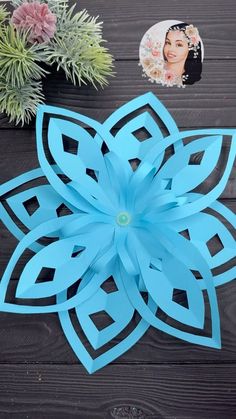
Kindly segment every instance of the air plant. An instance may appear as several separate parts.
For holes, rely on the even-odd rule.
[[[102,37],[102,22],[98,22],[98,17],[91,17],[86,10],[75,12],[75,6],[69,7],[68,0],[27,0],[11,0],[14,10],[11,17],[5,6],[0,6],[0,112],[5,112],[11,121],[17,123],[29,123],[36,110],[39,103],[43,102],[44,98],[41,81],[42,77],[49,73],[50,67],[55,63],[57,70],[61,69],[65,72],[65,76],[76,85],[91,83],[95,88],[102,87],[108,84],[108,77],[113,75],[113,58],[103,43],[105,42]],[[49,66],[45,70],[45,64]]]

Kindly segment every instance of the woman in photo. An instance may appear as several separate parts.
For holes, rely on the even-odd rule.
[[[201,79],[202,63],[201,44],[197,29],[192,26],[185,23],[183,23],[176,26],[171,26],[166,34],[165,43],[163,50],[163,54],[165,62],[164,66],[166,70],[171,72],[178,78],[182,78],[183,85],[193,84]]]
[[[176,21],[163,21],[155,25],[148,30],[141,41],[140,48],[140,64],[143,67],[144,75],[148,77],[151,82],[155,82],[167,86],[173,86],[184,87],[187,85],[193,84],[201,79],[203,52],[203,45],[197,28],[184,22]]]

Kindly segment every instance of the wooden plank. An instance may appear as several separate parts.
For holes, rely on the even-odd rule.
[[[179,126],[184,127],[235,127],[236,87],[236,61],[211,61],[205,63],[203,76],[201,81],[191,86],[187,86],[185,89],[176,87],[169,88],[150,83],[146,78],[142,77],[141,70],[136,61],[123,61],[121,62],[116,62],[116,77],[110,79],[110,85],[103,90],[96,91],[92,86],[75,87],[69,82],[65,80],[64,74],[60,73],[51,74],[45,81],[46,100],[47,104],[64,107],[79,112],[102,122],[116,109],[133,98],[149,91],[153,91],[169,110]],[[8,124],[8,119],[4,114],[0,114],[0,128],[9,128],[14,126]],[[34,127],[33,121],[30,128]]]
[[[211,1],[200,0],[196,3],[186,3],[186,0],[178,0],[178,3],[168,0],[159,0],[158,2],[151,0],[146,0],[145,3],[141,0],[137,0],[134,4],[125,0],[114,0],[110,3],[105,0],[81,0],[77,5],[77,9],[87,8],[90,14],[95,15],[99,14],[101,19],[104,23],[104,38],[108,40],[108,46],[116,59],[138,59],[139,44],[144,33],[153,25],[158,22],[169,19],[174,19],[194,24],[198,29],[204,43],[205,53],[205,59],[224,59],[235,58],[236,50],[235,20],[236,16],[235,4],[234,0],[227,0],[223,2],[221,0]]]
[[[39,167],[39,161],[38,163],[35,132],[31,130],[17,130],[5,129],[0,131],[0,156],[3,156],[0,161],[0,184],[1,184],[15,177],[35,168]],[[211,176],[206,181],[200,192],[206,192],[207,188],[212,189],[212,188],[222,175],[230,148],[231,141],[226,137],[224,139],[222,144],[221,155]],[[225,189],[221,197],[223,199],[231,199],[236,198],[236,184],[235,180],[236,176],[236,161],[235,165],[230,176],[227,187]],[[195,157],[195,161],[202,154],[198,153]],[[180,128],[180,132],[185,129]]]
[[[33,315],[20,315],[0,312],[0,418],[52,418],[105,418],[178,418],[182,419],[201,418],[223,418],[232,419],[236,417],[236,331],[235,324],[236,304],[235,300],[236,280],[217,289],[222,331],[222,350],[211,349],[183,342],[151,327],[140,341],[124,355],[107,367],[90,376],[80,364],[66,340],[61,329],[57,314]],[[53,74],[45,80],[46,103],[69,108],[85,114],[102,122],[112,111],[137,95],[153,90],[169,109],[182,129],[193,127],[235,127],[236,87],[236,47],[235,22],[236,12],[234,0],[197,1],[194,5],[183,0],[137,1],[135,6],[125,0],[114,0],[110,2],[103,0],[81,0],[77,5],[77,9],[87,8],[92,15],[99,14],[104,22],[104,36],[108,41],[107,45],[115,56],[117,76],[105,90],[96,92],[92,87],[75,88],[71,83],[66,82],[63,74]],[[143,34],[154,22],[174,18],[193,23],[198,27],[205,46],[205,61],[202,81],[185,89],[164,88],[151,84],[141,76],[141,71],[138,65],[138,46]],[[12,129],[13,125],[8,124],[6,116],[0,115],[0,162],[1,183],[37,166],[34,127],[34,122],[24,129]],[[17,243],[0,224],[1,251],[0,256],[0,271],[4,267]],[[222,199],[236,213],[236,174],[234,168]],[[17,280],[12,280],[9,285],[8,298],[13,302]],[[18,276],[29,255],[25,255],[14,275]],[[209,307],[207,303],[206,310],[207,331],[209,331]],[[222,172],[222,166],[218,164],[213,179]],[[236,260],[232,261],[224,267],[234,266]],[[82,338],[87,350],[91,346]],[[120,341],[120,337],[111,342],[115,344]],[[223,157],[227,152],[227,147],[223,148]]]
[[[4,155],[5,158],[0,160],[0,184],[12,178],[34,168],[38,167],[35,139],[34,131],[28,130],[9,130],[0,130],[0,155]],[[4,244],[0,253],[0,270],[2,273],[17,242],[6,229],[4,225],[0,222],[0,237]],[[208,190],[212,189],[213,185],[218,182],[219,178],[221,177],[224,164],[221,163],[225,161],[228,152],[230,143],[226,140],[223,144],[222,151],[222,159],[217,164],[216,168],[212,174],[202,186],[199,191],[204,193]],[[236,198],[236,184],[235,180],[236,176],[236,165],[232,172],[226,188],[221,197],[223,203],[236,213],[236,201],[233,199]],[[29,255],[27,253],[20,261],[19,265],[15,273],[16,277],[19,275],[24,265],[28,259]],[[231,233],[234,234],[232,226],[229,226]],[[24,188],[28,187],[27,183]],[[20,192],[16,190],[15,193]]]
[[[0,275],[2,275],[11,256],[18,242],[7,229],[0,219],[0,240],[2,244],[0,254]],[[23,268],[27,262],[32,256],[32,252],[25,252],[20,259],[14,271],[14,278],[18,278],[21,273]],[[228,199],[220,201],[227,206],[236,214],[236,201]],[[212,252],[215,253],[218,247],[217,241],[212,243]],[[235,229],[233,229],[232,225],[228,224],[227,226],[232,235],[235,237]],[[231,261],[224,265],[226,270],[233,266],[235,262]],[[222,220],[226,226],[225,220],[222,219]]]
[[[235,126],[236,84],[236,61],[212,61],[205,64],[203,77],[201,81],[192,86],[188,86],[184,89],[176,87],[170,88],[163,87],[150,83],[147,79],[142,77],[140,68],[135,61],[131,62],[116,62],[116,68],[117,74],[115,78],[111,79],[110,84],[103,92],[99,91],[97,92],[91,87],[84,86],[80,88],[76,88],[69,83],[65,81],[63,77],[58,74],[48,77],[45,84],[47,93],[47,103],[69,108],[87,115],[100,121],[104,121],[113,111],[131,99],[146,92],[151,91],[161,100],[175,119],[178,126],[185,127],[219,127]]]
[[[160,0],[156,2],[152,0],[146,0],[144,4],[142,0],[137,0],[134,7],[132,3],[125,0],[114,0],[110,3],[105,0],[82,0],[77,3],[76,10],[87,9],[90,15],[96,16],[99,14],[99,20],[104,21],[103,36],[108,42],[107,46],[116,59],[137,59],[138,55],[139,44],[144,33],[153,25],[158,22],[169,19],[176,19],[190,24],[194,24],[198,29],[204,43],[205,55],[205,59],[228,59],[235,58],[236,52],[235,20],[236,16],[235,5],[234,0],[217,1],[207,0],[200,0],[196,3],[186,5],[186,0],[178,0],[178,5],[170,0]],[[70,0],[70,4],[74,4],[75,0]],[[8,5],[9,10],[12,10],[9,4]]]
[[[221,350],[209,348],[188,343],[168,335],[154,328],[150,327],[143,337],[133,347],[114,362],[115,364],[134,363],[182,363],[209,363],[236,362],[236,329],[235,324],[236,302],[235,298],[236,288],[236,280],[217,288],[217,293],[221,322],[222,346]],[[20,363],[47,363],[74,364],[79,363],[67,341],[61,329],[57,314],[27,315],[20,315],[8,313],[0,313],[0,362],[9,364]],[[93,356],[97,357],[100,352],[93,352],[85,338],[82,336],[82,340],[87,349]],[[209,305],[206,303],[207,323],[206,331],[210,336]],[[16,284],[10,283],[9,301],[12,301],[13,293]],[[106,350],[121,341],[120,337],[113,340],[112,343],[106,346]],[[134,326],[134,321],[130,326],[130,331]],[[35,304],[29,299],[28,304]],[[76,315],[72,314],[73,322]],[[192,328],[187,330],[194,332]],[[101,324],[104,319],[101,317]],[[103,347],[101,352],[105,352]]]
[[[0,155],[5,155],[0,161],[0,184],[12,178],[34,168],[38,167],[34,130],[10,130],[5,129],[0,131]],[[0,237],[4,245],[1,249],[0,256],[0,271],[3,272],[13,250],[16,246],[17,242],[6,229],[4,225],[0,222]],[[223,203],[227,206],[234,212],[236,212],[236,201],[233,199],[236,198],[236,184],[235,180],[236,174],[236,165],[233,170],[227,186],[222,195]],[[211,177],[208,178],[204,185],[201,185],[200,192],[206,192],[206,190],[212,189],[213,184],[216,183],[221,176],[224,165],[219,161]],[[19,275],[24,265],[28,259],[29,255],[27,253],[20,261],[19,265],[15,273],[16,277]],[[222,153],[222,162],[224,162],[228,152],[230,143],[226,140],[223,144]],[[232,226],[229,226],[232,234],[233,234]],[[25,188],[29,186],[26,184]]]
[[[80,366],[61,366],[41,365],[13,366],[5,365],[1,366],[0,387],[0,413],[2,419],[13,418],[21,419],[26,418],[72,419],[99,418],[109,419],[132,418],[148,419],[171,418],[187,419],[200,418],[205,419],[214,418],[219,419],[225,417],[232,419],[236,416],[236,368],[234,364],[216,366],[212,365],[208,366],[203,365],[195,366],[188,365],[162,366],[151,365],[135,366],[109,366],[90,377]]]

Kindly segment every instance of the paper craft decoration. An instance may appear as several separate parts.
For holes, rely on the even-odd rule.
[[[223,217],[234,230],[236,226],[236,215],[217,200],[224,190],[232,170],[236,154],[236,129],[204,129],[180,132],[168,111],[151,92],[134,99],[117,110],[102,124],[83,115],[59,107],[42,106],[38,109],[36,125],[37,150],[40,167],[5,183],[0,187],[1,203],[0,214],[2,221],[19,242],[7,266],[0,284],[0,311],[19,313],[43,313],[58,312],[63,331],[75,353],[90,374],[114,360],[134,345],[143,335],[150,325],[175,337],[197,344],[217,348],[221,346],[219,315],[215,287],[236,278],[236,266],[231,266],[226,272],[214,273],[216,269],[236,256],[236,247],[233,235],[221,221]],[[212,189],[203,195],[195,191],[214,171],[221,153],[224,135],[229,149],[225,164],[224,173]],[[26,249],[31,249],[31,257],[22,270],[16,290],[14,302],[8,300],[7,290],[15,269]],[[207,297],[211,322],[211,336],[203,335],[206,320],[203,291]],[[215,255],[211,253],[208,245],[217,236],[222,246]],[[186,306],[175,300],[176,289],[186,296]],[[106,327],[96,324],[95,319],[97,312],[107,321]],[[146,135],[146,140],[141,142],[136,133],[142,128]],[[135,312],[141,317],[130,327]],[[163,126],[170,132],[166,137],[162,132]],[[10,217],[11,212],[15,214],[18,223]],[[99,354],[93,357],[90,352],[98,350]],[[60,214],[61,207],[67,212],[65,216]],[[138,167],[134,171],[131,165],[134,161]],[[77,322],[84,333],[79,335]],[[195,155],[202,158],[193,162]],[[46,270],[43,280],[39,276]],[[36,184],[40,178],[44,184]],[[112,132],[113,127],[122,127]],[[113,340],[119,335],[118,343]]]

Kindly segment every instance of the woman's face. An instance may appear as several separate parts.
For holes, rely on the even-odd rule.
[[[182,61],[185,61],[187,57],[189,52],[188,43],[187,37],[185,35],[183,31],[175,30],[168,32],[166,38],[164,48],[164,55],[166,59],[169,63],[178,63]]]

